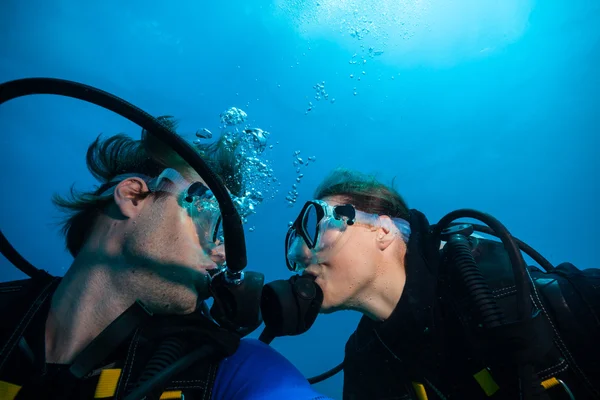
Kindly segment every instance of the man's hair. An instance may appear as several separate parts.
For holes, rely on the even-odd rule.
[[[101,184],[93,191],[76,192],[73,185],[65,198],[55,193],[52,201],[66,216],[61,222],[61,230],[65,237],[67,249],[75,258],[83,246],[92,228],[96,218],[113,200],[113,196],[101,196],[102,193],[115,184],[109,182],[118,175],[132,173],[155,177],[167,168],[173,168],[188,179],[192,168],[173,151],[155,136],[143,130],[141,140],[135,140],[122,133],[103,140],[100,135],[88,148],[86,158],[87,168]],[[235,155],[237,143],[228,143],[222,138],[214,143],[195,146],[208,165],[223,181],[233,195],[239,195],[242,189],[242,159],[238,159]],[[170,116],[157,117],[161,123],[174,132],[177,127],[177,121]]]

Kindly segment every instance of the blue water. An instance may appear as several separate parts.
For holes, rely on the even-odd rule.
[[[395,176],[396,186],[411,206],[425,212],[432,222],[456,208],[473,207],[497,216],[516,236],[534,246],[552,262],[570,261],[581,268],[599,267],[597,228],[600,223],[600,160],[600,6],[596,1],[469,0],[350,2],[333,1],[215,2],[106,1],[102,2],[3,0],[0,6],[0,81],[36,76],[71,79],[114,93],[154,115],[171,114],[181,119],[181,131],[193,132],[204,127],[218,133],[219,114],[234,105],[248,112],[248,122],[271,132],[269,159],[281,185],[276,196],[263,204],[247,223],[248,268],[264,272],[267,281],[289,277],[283,258],[283,240],[287,226],[326,172],[339,165],[375,173],[388,183]],[[81,190],[95,184],[85,168],[84,155],[88,145],[100,132],[108,135],[123,131],[138,138],[139,127],[96,106],[56,96],[34,96],[14,100],[0,107],[0,169],[3,175],[0,228],[31,263],[60,275],[72,262],[54,225],[58,214],[49,202],[53,192],[65,193],[73,182]],[[320,317],[310,331],[301,337],[276,339],[272,344],[309,376],[323,372],[342,360],[345,341],[354,328],[359,316],[349,312]],[[293,153],[299,149],[303,157],[316,156],[317,161],[304,169],[297,203],[289,208],[285,198],[296,178]],[[322,393],[341,399],[342,374],[316,386]],[[7,281],[24,276],[1,259],[0,278]],[[328,99],[315,100],[315,84],[324,82]]]

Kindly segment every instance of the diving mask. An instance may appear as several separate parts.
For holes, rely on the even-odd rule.
[[[380,227],[384,223],[379,214],[370,214],[357,210],[352,204],[336,205],[331,205],[322,200],[313,200],[306,203],[295,221],[290,227],[286,236],[285,246],[286,264],[291,271],[298,272],[310,265],[326,262],[336,252],[343,247],[344,242],[348,239],[348,235],[343,234],[349,225],[357,223],[376,228]],[[410,235],[410,226],[408,222],[400,218],[391,218],[393,223],[406,243]]]
[[[153,178],[140,174],[133,173],[118,175],[105,185],[112,186],[102,192],[101,197],[112,193],[116,185],[125,179],[133,177],[139,177],[145,181],[150,192],[167,192],[177,196],[179,205],[186,210],[194,223],[201,247],[210,255],[217,246],[223,245],[224,240],[221,215],[219,205],[214,195],[206,185],[199,181],[190,182],[174,169],[167,168],[157,177]]]

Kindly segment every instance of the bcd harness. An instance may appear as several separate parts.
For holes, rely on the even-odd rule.
[[[99,399],[182,399],[188,392],[195,398],[209,398],[220,359],[235,353],[241,338],[236,334],[221,328],[202,315],[196,313],[184,316],[152,316],[140,302],[136,302],[96,337],[75,359],[71,365],[46,365],[42,351],[45,331],[45,322],[51,298],[61,279],[49,275],[45,277],[0,284],[0,300],[3,323],[0,331],[3,345],[0,351],[0,399],[7,400],[55,398],[68,399],[94,398]]]
[[[455,317],[457,324],[453,326],[444,321],[442,326],[452,326],[453,331],[463,336],[462,341],[467,344],[467,348],[447,349],[458,342],[441,333],[448,341],[442,344],[434,337],[422,356],[433,369],[424,366],[417,375],[412,375],[412,394],[418,400],[427,400],[432,396],[439,399],[460,398],[519,398],[507,388],[516,385],[513,366],[523,363],[532,364],[532,396],[541,399],[576,399],[600,398],[600,371],[597,342],[600,335],[600,326],[597,301],[598,295],[593,288],[600,288],[600,273],[582,277],[580,270],[568,263],[560,264],[548,274],[534,267],[528,267],[528,275],[532,288],[531,301],[537,311],[534,317],[526,323],[505,323],[516,320],[515,305],[516,290],[509,262],[501,243],[470,237],[462,250],[447,248],[442,255],[446,273],[439,276],[438,291],[440,302]],[[453,360],[460,359],[465,361],[454,371],[435,371],[442,365],[434,360],[441,348],[455,353]],[[500,314],[505,322],[501,325],[484,326],[483,321],[494,313]],[[472,377],[465,386],[457,376],[467,370]],[[442,379],[443,385],[437,386],[430,377]],[[475,306],[477,301],[485,305],[479,309]],[[489,314],[481,316],[481,309]],[[585,310],[583,314],[573,310]],[[574,392],[584,395],[575,397]]]

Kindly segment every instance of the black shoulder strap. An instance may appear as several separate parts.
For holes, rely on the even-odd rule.
[[[596,268],[589,268],[581,270],[570,263],[566,262],[557,266],[552,272],[553,273],[561,276],[569,282],[577,293],[589,311],[590,327],[596,332],[600,332],[600,269]]]
[[[588,390],[587,394],[600,399],[600,368],[598,368],[598,359],[600,359],[600,349],[597,345],[597,339],[600,335],[600,331],[594,308],[600,300],[598,289],[593,287],[600,283],[600,270],[579,270],[571,264],[561,264],[551,271],[546,273],[533,268],[530,273],[535,284],[535,289],[533,293],[537,302],[549,316],[555,335],[555,344],[560,350],[575,379],[579,381],[578,387]]]
[[[61,279],[47,275],[46,277],[42,277],[20,282],[19,289],[12,294],[11,298],[8,298],[4,305],[3,313],[0,317],[3,321],[2,340],[0,344],[0,374],[5,366],[7,360],[16,346],[36,314],[44,303],[50,300],[53,293]]]

